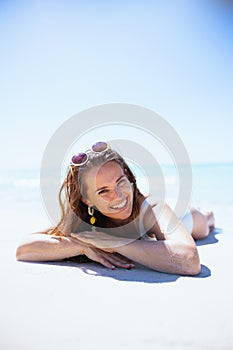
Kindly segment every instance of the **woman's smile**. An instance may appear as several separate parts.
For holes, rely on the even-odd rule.
[[[109,213],[105,215],[117,219],[121,219],[123,220],[128,218],[131,214],[133,205],[132,204],[131,199],[129,199],[128,197],[124,197],[126,198],[116,204],[108,206],[110,207]]]
[[[123,220],[129,218],[131,214],[133,205],[133,190],[131,184],[120,165],[113,161],[111,161],[101,166],[99,169],[94,169],[87,175],[86,182],[88,190],[88,202],[87,204],[97,209],[105,215],[114,219],[121,219]]]
[[[127,198],[124,199],[124,200],[119,203],[115,205],[113,205],[109,206],[113,209],[124,209],[125,205],[126,207],[127,202]]]

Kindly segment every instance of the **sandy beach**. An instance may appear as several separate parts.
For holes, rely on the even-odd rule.
[[[15,248],[23,236],[32,231],[40,224],[43,228],[48,220],[40,203],[34,203],[30,207],[27,223],[27,232],[25,232],[25,213],[28,208],[20,205],[17,209],[17,217],[12,218],[11,210],[16,208],[4,207],[1,211],[3,215],[1,242],[2,249],[1,288],[1,311],[0,344],[2,350],[40,350],[49,348],[58,350],[83,348],[88,349],[198,349],[232,349],[233,345],[232,325],[233,319],[233,306],[232,302],[233,286],[231,275],[233,206],[212,206],[216,216],[216,230],[206,239],[197,243],[201,261],[201,273],[197,276],[191,277],[159,273],[138,265],[132,270],[118,269],[111,271],[95,263],[85,263],[79,264],[72,262],[33,263],[17,262],[15,258]]]
[[[233,218],[233,117],[233,71],[232,67],[233,7],[231,1],[36,1],[0,1],[0,76],[1,154],[0,187],[1,243],[0,296],[0,350],[233,350],[233,284],[232,280]],[[51,212],[56,209],[53,185],[59,183],[73,155],[86,150],[99,141],[116,142],[124,157],[137,170],[146,195],[155,191],[157,198],[179,200],[200,207],[204,210],[214,210],[217,228],[209,237],[197,243],[201,264],[201,273],[196,276],[184,276],[160,273],[139,265],[131,270],[116,269],[112,271],[96,263],[76,263],[70,260],[47,263],[17,262],[15,253],[20,241],[32,232],[40,231],[52,225],[42,204],[41,192],[46,194]]]

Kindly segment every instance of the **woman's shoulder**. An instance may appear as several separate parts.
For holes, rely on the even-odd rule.
[[[148,208],[153,209],[154,212],[158,212],[166,208],[167,207],[171,208],[171,205],[163,200],[154,196],[150,195],[146,196],[142,196],[144,197],[139,200],[141,210],[145,208]]]
[[[142,196],[139,201],[140,205],[140,209],[143,210],[143,209],[145,210],[150,208],[151,209],[155,208],[157,205],[161,204],[161,201],[160,200],[155,198],[152,196]]]
[[[155,200],[149,196],[143,196],[145,197],[141,198],[140,204],[139,225],[140,232],[141,238],[139,239],[146,240],[156,240],[156,233],[158,230],[157,225],[157,221],[156,216],[153,209],[156,205],[156,200]]]
[[[151,235],[156,237],[156,238],[160,240],[160,239],[164,240],[165,236],[161,233],[160,227],[158,223],[158,217],[159,219],[161,213],[166,206],[166,202],[152,196],[149,196],[145,197],[141,204],[141,207],[140,212],[143,224],[144,231],[147,235]]]

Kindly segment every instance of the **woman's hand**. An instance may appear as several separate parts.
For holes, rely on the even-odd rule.
[[[115,269],[115,267],[119,267],[129,269],[134,267],[134,263],[129,259],[115,252],[113,248],[107,248],[106,245],[107,241],[110,245],[110,240],[105,236],[110,236],[102,232],[99,232],[98,239],[94,235],[98,232],[92,232],[87,231],[79,233],[72,233],[71,235],[73,240],[80,244],[82,248],[82,254],[86,256],[93,261],[101,263],[104,266],[111,269]]]

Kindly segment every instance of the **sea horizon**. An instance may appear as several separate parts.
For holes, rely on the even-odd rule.
[[[233,162],[212,162],[206,163],[201,162],[191,164],[192,168],[192,201],[197,202],[209,202],[215,204],[220,204],[233,205],[233,196],[232,198],[233,188],[232,182],[233,174]],[[34,167],[30,168],[14,169],[0,169],[0,176],[1,202],[11,199],[30,200],[36,201],[41,200],[40,187],[40,167]],[[164,163],[161,167],[163,174],[167,192],[169,197],[175,197],[179,188],[179,178],[174,164]],[[144,178],[143,180],[142,174],[138,176],[138,182],[143,184]],[[137,171],[135,175],[137,176]]]

